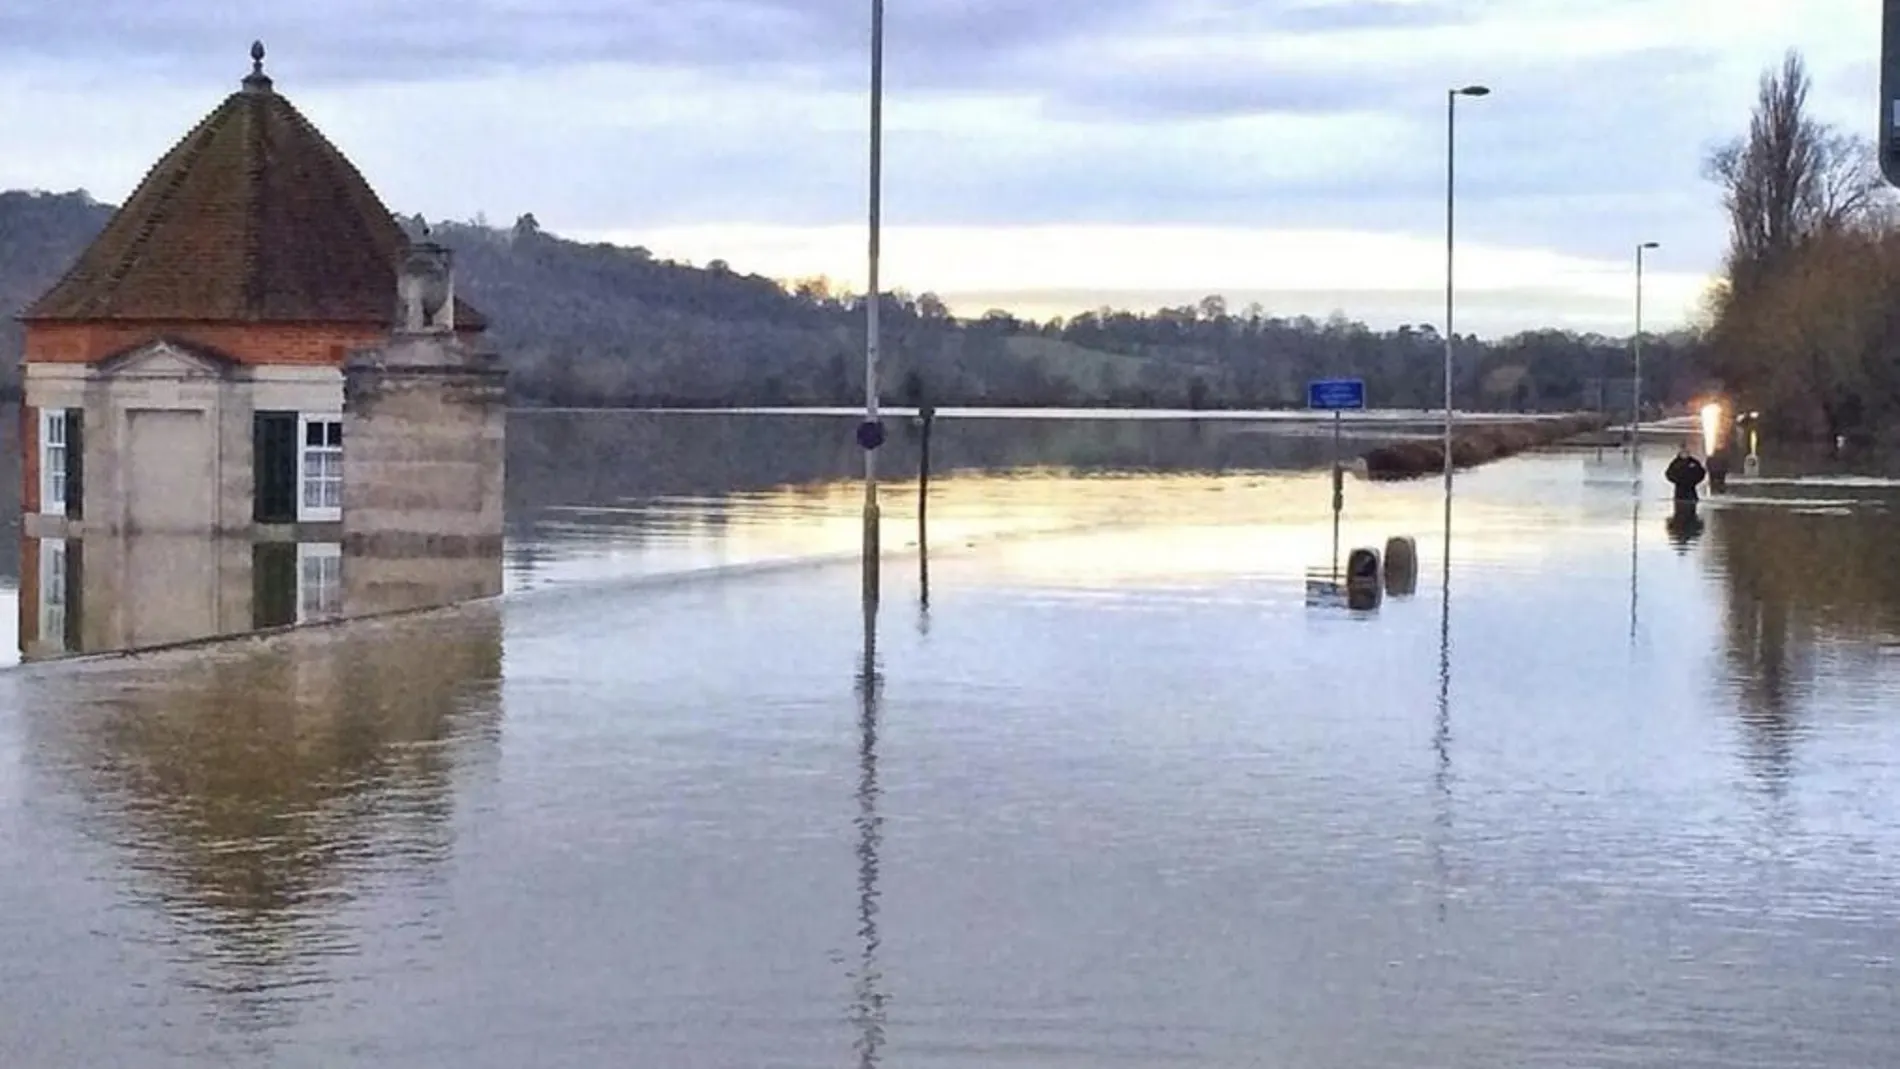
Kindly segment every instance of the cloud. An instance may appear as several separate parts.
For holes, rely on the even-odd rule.
[[[1658,265],[1694,278],[1718,265],[1725,234],[1715,195],[1698,173],[1705,149],[1744,127],[1759,72],[1792,44],[1810,56],[1820,117],[1873,132],[1872,50],[1878,13],[1853,0],[890,0],[885,207],[893,227],[992,234],[1055,225],[1127,234],[1168,227],[1253,234],[1350,230],[1405,244],[1443,241],[1446,88],[1480,80],[1496,93],[1458,104],[1458,240],[1605,265],[1618,278],[1636,241],[1659,240]],[[469,0],[452,13],[369,0],[242,9],[220,0],[70,0],[0,8],[0,97],[31,104],[0,113],[0,186],[85,187],[115,200],[247,71],[250,38],[264,37],[277,84],[355,160],[394,208],[459,217],[533,212],[554,231],[639,235],[862,227],[869,0]],[[1083,286],[1081,262],[1011,284],[1027,291],[1161,292],[1194,287],[1160,278]],[[1358,277],[1335,288],[1392,294],[1430,283]],[[1225,284],[1284,295],[1301,289],[1234,276]],[[984,269],[991,254],[968,243],[942,248]],[[1556,273],[1554,285],[1583,301],[1576,274]],[[995,293],[999,286],[974,277],[961,289]],[[1168,256],[1172,271],[1190,272],[1192,257]],[[723,257],[746,269],[744,245]],[[1134,241],[1112,255],[1142,256]]]
[[[239,70],[252,36],[259,37],[294,66],[306,86],[367,81],[433,81],[508,71],[606,63],[794,79],[831,85],[860,82],[869,43],[869,2],[858,0],[465,0],[446,18],[442,9],[364,0],[340,0],[248,10],[238,19],[224,0],[79,0],[0,13],[0,52],[22,62],[90,62],[174,75],[220,63]],[[893,0],[886,16],[895,86],[980,83],[982,71],[1024,53],[1135,22],[1164,0],[1096,0],[1080,5],[1033,0]]]
[[[1288,32],[1305,33],[1374,29],[1409,29],[1472,25],[1479,17],[1470,3],[1448,3],[1435,0],[1314,0],[1314,2],[1298,3],[1276,13],[1275,24]]]

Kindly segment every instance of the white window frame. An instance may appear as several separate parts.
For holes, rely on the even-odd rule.
[[[39,436],[40,488],[40,513],[44,515],[65,515],[67,511],[67,494],[70,476],[68,422],[66,410],[62,408],[42,408],[40,412]]]
[[[341,520],[342,474],[341,413],[300,413],[296,446],[297,468],[296,491],[297,517],[300,522],[318,522],[337,521]],[[309,504],[310,485],[318,478],[313,471],[315,458],[326,455],[335,457],[335,478],[321,480],[335,487],[334,505]],[[335,425],[338,432],[338,446],[312,446],[307,443],[312,425]]]
[[[340,543],[300,543],[297,548],[297,596],[296,619],[298,625],[342,616],[342,547]]]
[[[63,539],[41,539],[39,547],[39,642],[43,648],[64,651],[69,592],[66,588],[67,578],[67,542]]]

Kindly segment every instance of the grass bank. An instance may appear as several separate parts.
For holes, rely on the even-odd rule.
[[[1468,468],[1596,431],[1608,425],[1607,417],[1591,414],[1560,418],[1453,427],[1452,460],[1453,468]],[[1369,480],[1403,480],[1442,472],[1444,465],[1444,444],[1441,435],[1405,439],[1376,447],[1362,455]]]

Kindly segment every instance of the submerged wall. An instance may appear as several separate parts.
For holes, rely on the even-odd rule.
[[[1467,468],[1573,438],[1608,425],[1607,417],[1592,414],[1569,417],[1474,425],[1461,429],[1453,425],[1452,467]],[[1368,478],[1376,480],[1401,480],[1443,472],[1445,451],[1442,434],[1431,437],[1410,438],[1377,447],[1362,454]]]

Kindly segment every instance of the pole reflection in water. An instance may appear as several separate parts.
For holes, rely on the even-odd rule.
[[[917,512],[919,563],[919,631],[927,634],[930,590],[929,583],[928,505],[931,468],[931,435],[934,422],[934,408],[926,403],[920,410],[920,455]]]
[[[1638,626],[1638,556],[1641,495],[1639,489],[1632,502],[1630,552],[1629,639],[1632,644],[1636,642]]]
[[[877,744],[882,680],[876,660],[876,604],[868,598],[864,606],[864,642],[856,689],[859,697],[859,778],[857,788],[858,931],[862,947],[856,976],[852,1016],[859,1032],[855,1044],[859,1065],[865,1069],[878,1065],[884,1038],[885,1015],[882,979],[877,960],[880,941],[877,922],[879,858],[882,821],[878,811]]]
[[[929,550],[927,541],[920,541],[919,551],[920,555],[920,591],[917,622],[917,627],[919,635],[928,636],[930,628],[930,603],[928,561]]]
[[[1445,501],[1444,547],[1442,557],[1438,679],[1435,727],[1433,741],[1436,757],[1434,787],[1437,810],[1434,822],[1436,829],[1432,850],[1434,871],[1440,890],[1437,912],[1441,923],[1446,917],[1445,891],[1449,882],[1445,848],[1451,832],[1452,809],[1451,786],[1451,729],[1449,713],[1450,663],[1451,496],[1448,490]]]

